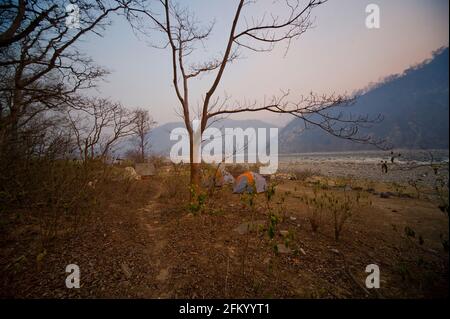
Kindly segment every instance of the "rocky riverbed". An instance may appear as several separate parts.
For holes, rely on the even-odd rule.
[[[297,161],[295,162],[283,162],[279,164],[279,172],[286,173],[292,173],[304,171],[310,171],[316,174],[332,177],[348,177],[358,179],[366,179],[383,182],[388,182],[407,183],[410,181],[418,181],[431,186],[434,185],[437,176],[447,181],[448,179],[449,168],[448,163],[442,163],[435,166],[420,164],[397,164],[388,163],[388,173],[383,173],[381,163],[370,163],[335,161]],[[435,168],[437,168],[437,175],[435,173]]]

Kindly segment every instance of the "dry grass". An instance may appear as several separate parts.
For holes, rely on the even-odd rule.
[[[319,197],[325,193],[341,202],[343,191],[339,180],[328,180],[327,187],[323,188],[314,183],[286,180],[278,183],[269,202],[267,194],[258,194],[251,198],[234,194],[226,186],[207,193],[202,208],[192,215],[189,206],[188,167],[181,165],[161,169],[159,175],[147,180],[137,181],[119,178],[123,169],[115,168],[93,169],[98,180],[93,191],[97,202],[76,229],[70,229],[70,219],[61,218],[57,234],[43,248],[36,236],[39,232],[39,217],[36,212],[17,208],[10,210],[3,222],[0,262],[3,268],[1,280],[2,296],[25,297],[128,297],[245,298],[249,297],[358,298],[377,297],[365,293],[348,274],[364,284],[366,264],[375,263],[380,266],[384,280],[380,294],[386,297],[425,297],[446,296],[445,288],[448,284],[448,252],[443,249],[443,241],[448,240],[448,219],[431,203],[416,199],[396,197],[386,200],[367,192],[367,200],[374,201],[372,206],[361,205],[346,217],[337,242],[332,211],[324,205],[323,218],[318,229],[313,233],[309,224],[310,205],[301,199]],[[77,263],[82,268],[82,288],[76,291],[64,289],[64,267],[69,263]],[[258,223],[242,236],[233,229],[244,223]],[[274,248],[283,243],[292,253],[284,254]],[[414,232],[415,238],[405,233],[406,226]],[[358,191],[350,190],[351,196],[357,196]],[[376,189],[388,186],[376,185]]]

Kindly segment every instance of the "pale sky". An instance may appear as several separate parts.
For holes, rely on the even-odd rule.
[[[291,44],[288,54],[284,56],[284,45],[269,53],[259,53],[243,50],[243,58],[227,66],[223,79],[216,93],[221,95],[225,92],[237,100],[259,100],[288,89],[292,92],[293,97],[311,92],[326,93],[350,93],[393,73],[399,73],[410,66],[430,57],[431,52],[443,46],[449,46],[449,0],[330,0],[313,11],[314,27]],[[120,18],[114,18],[113,25],[107,29],[103,38],[91,36],[82,43],[81,48],[98,63],[112,71],[106,82],[100,84],[98,94],[121,102],[128,107],[141,107],[149,109],[155,120],[160,124],[179,120],[174,110],[178,105],[171,81],[170,51],[151,48],[145,39],[138,39],[133,33],[127,22]],[[198,19],[207,23],[215,18],[216,24],[209,41],[200,49],[199,56],[215,56],[224,50],[237,1],[227,0],[192,0],[181,2],[196,13]],[[379,4],[381,12],[381,29],[369,29],[365,28],[366,6],[371,3]],[[207,86],[211,84],[211,77],[203,77],[193,81],[190,104],[194,105],[201,100]],[[265,1],[261,0],[255,6],[246,8],[242,13],[248,18],[259,16],[272,8],[272,0]],[[290,118],[266,114],[242,114],[238,118],[256,118],[279,125],[287,122]]]

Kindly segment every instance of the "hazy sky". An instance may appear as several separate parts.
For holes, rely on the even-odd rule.
[[[279,93],[280,89],[289,89],[294,96],[312,91],[322,93],[350,93],[390,74],[398,73],[410,66],[430,57],[431,52],[442,46],[448,46],[449,0],[331,0],[313,11],[315,19],[314,26],[291,45],[288,55],[284,57],[284,46],[270,53],[259,53],[243,50],[243,58],[228,66],[221,84],[216,92],[221,95],[225,92],[237,100],[247,99],[252,100]],[[127,106],[148,108],[158,124],[179,120],[174,110],[178,106],[171,80],[171,68],[169,51],[154,49],[147,44],[148,39],[138,39],[125,20],[114,17],[114,23],[105,33],[104,38],[88,37],[82,47],[97,63],[110,69],[112,73],[100,87],[99,94],[120,101]],[[201,21],[209,22],[215,18],[216,24],[210,39],[199,53],[203,56],[216,56],[224,50],[237,1],[227,0],[191,0],[182,2],[193,10]],[[365,24],[366,15],[365,10],[368,3],[378,4],[381,10],[381,29],[366,29]],[[201,101],[201,95],[212,81],[209,76],[192,81],[191,105]],[[261,1],[255,6],[246,8],[242,13],[248,18],[259,16],[272,8],[272,1]],[[259,118],[279,125],[286,122],[289,118],[266,114],[246,114],[236,118]]]

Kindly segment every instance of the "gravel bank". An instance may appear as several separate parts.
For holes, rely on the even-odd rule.
[[[429,185],[433,185],[435,180],[435,176],[433,168],[429,166],[417,166],[405,164],[388,164],[388,173],[382,173],[381,164],[373,163],[358,163],[344,162],[322,161],[296,161],[298,162],[279,163],[279,172],[288,173],[292,173],[298,171],[310,170],[324,176],[335,177],[349,177],[357,179],[366,179],[383,182],[387,182],[408,183],[409,180],[416,180],[420,179],[425,183]],[[437,173],[445,177],[448,182],[449,168],[448,163],[441,165]]]

